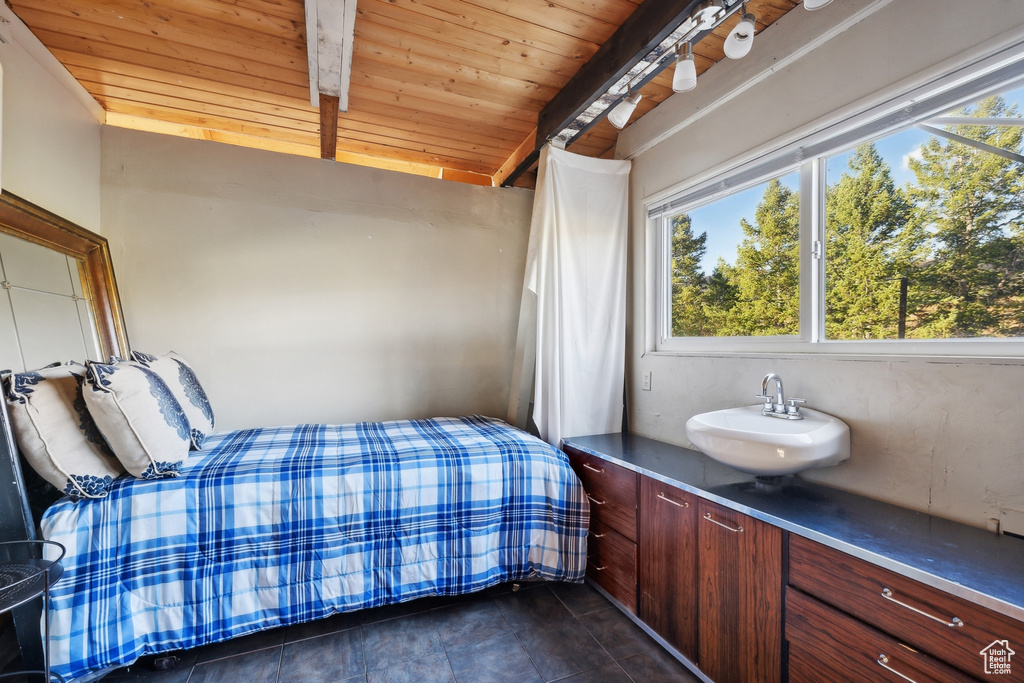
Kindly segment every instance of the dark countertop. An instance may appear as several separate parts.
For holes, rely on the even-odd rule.
[[[810,539],[979,604],[1024,622],[1024,541],[788,476],[780,491],[756,490],[752,477],[741,483],[704,487],[702,453],[632,434],[606,434],[563,439],[564,443]]]

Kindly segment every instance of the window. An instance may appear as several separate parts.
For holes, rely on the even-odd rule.
[[[658,350],[744,349],[779,350],[764,344],[784,344],[787,349],[863,353],[1024,354],[1024,267],[1024,88],[1019,83],[981,95],[949,90],[922,99],[913,118],[890,115],[830,137],[827,132],[710,181],[650,210],[661,232],[658,286],[660,305]],[[987,340],[988,347],[949,346],[952,340]],[[992,341],[1017,342],[1017,346],[994,351]]]
[[[799,208],[798,175],[794,172],[770,180],[688,211],[676,213],[667,218],[671,287],[671,333],[675,337],[752,336],[791,336],[799,334]]]

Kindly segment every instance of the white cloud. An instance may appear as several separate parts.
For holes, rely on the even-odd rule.
[[[912,159],[919,162],[923,158],[921,145],[919,145],[910,152],[902,156],[902,167],[908,171],[910,168],[909,161]]]

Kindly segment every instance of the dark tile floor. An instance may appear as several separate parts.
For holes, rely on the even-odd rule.
[[[323,620],[259,633],[180,654],[180,663],[170,671],[155,671],[144,661],[105,676],[103,683],[145,682],[150,683],[453,683],[519,683],[561,681],[567,683],[649,683],[698,680],[590,585],[537,582],[524,584],[517,592],[508,584],[472,595],[449,598],[433,598],[331,617]]]

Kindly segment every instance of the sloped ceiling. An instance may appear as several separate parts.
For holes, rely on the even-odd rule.
[[[486,185],[502,181],[503,168],[522,146],[533,144],[539,112],[635,10],[639,0],[358,0],[348,111],[338,118],[337,160]],[[107,124],[308,156],[320,157],[320,112],[310,104],[303,0],[8,0],[11,8],[105,110]],[[603,120],[570,147],[575,153],[607,157],[613,154],[617,131]],[[739,19],[737,14],[695,47],[698,74],[723,58],[723,39]],[[750,0],[747,9],[756,15],[758,32],[796,6],[792,0]],[[634,121],[671,95],[671,68],[646,85]],[[530,185],[528,173],[516,182]]]

